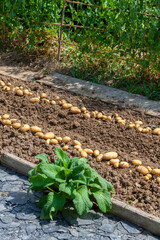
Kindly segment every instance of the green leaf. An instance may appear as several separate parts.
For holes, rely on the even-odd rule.
[[[47,195],[43,197],[38,201],[38,205],[40,208],[44,208],[42,207],[46,204],[47,200]]]
[[[54,180],[56,176],[62,169],[62,168],[56,165],[50,164],[42,164],[44,165],[40,165],[42,166],[40,167],[43,173],[48,177]]]
[[[55,151],[56,153],[56,154],[61,161],[63,162],[63,165],[66,169],[68,167],[70,160],[68,156],[62,149],[58,148],[57,147]]]
[[[56,193],[50,192],[47,197],[47,200],[45,204],[42,209],[41,214],[41,219],[45,220],[49,219],[53,220],[53,216],[60,210],[62,210],[65,204],[65,196],[61,193]]]
[[[113,192],[113,185],[109,182],[103,178],[99,176],[98,177],[99,182],[103,189],[104,189],[110,192]]]
[[[74,189],[74,185],[71,183],[61,183],[59,186],[59,191],[65,193],[70,196],[74,195],[73,194]]]
[[[43,164],[44,163],[49,163],[48,160],[47,155],[45,153],[39,154],[34,157],[37,158],[41,160]]]
[[[79,190],[74,192],[75,196],[75,198],[73,200],[74,205],[76,210],[77,210],[78,214],[80,215],[88,213],[88,211],[92,208],[93,204],[90,200],[88,194],[88,190],[86,186],[81,186]]]
[[[111,197],[108,191],[104,189],[105,190],[100,190],[96,192],[93,193],[94,198],[95,198],[101,211],[105,213],[110,210],[111,210],[112,206],[111,201]]]

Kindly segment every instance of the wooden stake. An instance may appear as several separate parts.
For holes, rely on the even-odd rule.
[[[61,24],[60,31],[59,42],[58,53],[57,60],[60,61],[61,44],[62,36],[63,28],[63,24],[65,12],[66,5],[64,3],[62,11]]]

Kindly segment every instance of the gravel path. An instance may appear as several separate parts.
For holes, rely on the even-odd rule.
[[[152,235],[145,231],[141,228],[123,220],[107,214],[97,213],[93,210],[86,216],[82,218],[77,218],[75,212],[73,211],[64,210],[63,213],[56,216],[53,221],[43,221],[39,219],[41,209],[38,208],[36,203],[41,195],[39,192],[31,192],[27,197],[27,191],[29,184],[26,177],[16,173],[13,171],[0,166],[0,237],[1,240],[51,240],[62,239],[76,240],[80,239],[85,240],[156,240],[160,238]]]

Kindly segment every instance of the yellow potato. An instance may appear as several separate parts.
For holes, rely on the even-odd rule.
[[[121,120],[123,119],[120,117],[116,117],[117,122]]]
[[[143,130],[143,128],[142,127],[138,127],[137,130],[137,132],[142,132]]]
[[[111,118],[113,117],[109,116],[108,115],[107,120],[111,121],[113,119]]]
[[[103,115],[100,111],[97,115],[98,120],[99,119],[102,119]]]
[[[82,112],[86,112],[87,108],[86,110],[86,107],[83,106],[81,109]]]
[[[17,121],[17,119],[10,119],[11,123]]]
[[[3,119],[5,120],[2,120],[2,124],[5,125],[11,125],[11,121],[7,119]]]
[[[88,119],[87,118],[89,119],[90,118],[90,114],[88,113],[84,113],[83,117],[84,115],[84,118]]]
[[[30,101],[31,103],[35,103],[40,101],[41,100],[37,97],[33,98],[31,98]]]
[[[93,154],[94,154],[95,157],[99,156],[100,153],[99,150],[94,150]]]
[[[87,154],[92,155],[93,154],[93,150],[86,148],[88,149],[84,149],[84,150]]]
[[[151,172],[152,168],[149,166],[147,166],[148,171]]]
[[[114,159],[118,157],[118,154],[115,152],[108,152],[103,155],[103,160],[107,160]]]
[[[5,114],[2,116],[3,119],[7,119],[11,116],[9,114]]]
[[[43,93],[40,95],[40,99],[41,97],[42,99],[47,97],[47,94],[45,93]]]
[[[118,163],[120,162],[116,162],[113,164],[114,168],[118,168],[120,164]]]
[[[60,98],[59,96],[56,96],[56,97],[57,102]]]
[[[50,142],[51,143],[55,145],[58,144],[58,140],[56,139],[51,139]]]
[[[20,130],[22,131],[20,132],[24,132],[22,133],[29,131],[30,130],[30,126],[27,124],[23,124],[25,125],[21,126]]]
[[[129,124],[129,128],[131,128],[135,127],[135,124]]]
[[[152,175],[150,174],[145,175],[150,179],[152,178]]]
[[[108,120],[108,117],[105,115],[103,115],[102,118],[104,120]]]
[[[152,169],[151,173],[154,175],[160,175],[160,169]]]
[[[84,150],[81,148],[76,149],[79,151],[77,152],[81,152],[80,153]]]
[[[79,141],[75,140],[73,140],[73,145],[80,145],[81,147],[81,143]]]
[[[42,100],[46,103],[50,103],[50,100],[48,99],[44,99]]]
[[[55,137],[55,138],[58,142],[63,140],[62,139],[61,137],[60,137]]]
[[[137,171],[143,174],[144,175],[148,174],[148,169],[146,167],[142,166],[138,166],[137,169]]]
[[[87,158],[88,156],[88,154],[84,151],[83,150],[79,153],[81,153],[81,157]]]
[[[55,135],[54,134],[53,132],[49,132],[44,135],[44,139],[53,139]]]
[[[35,135],[41,138],[44,138],[44,134],[41,132],[36,132],[36,134]]]
[[[156,181],[158,182],[156,183],[160,183],[160,177],[157,177]]]
[[[144,123],[141,121],[135,121],[136,126],[138,123],[138,125],[142,125]]]
[[[146,181],[150,180],[149,179],[149,178],[146,174],[144,177],[145,182]]]
[[[142,161],[138,160],[139,159],[134,159],[133,161],[132,159],[132,164],[136,166],[142,165]]]
[[[36,126],[31,126],[30,131],[31,129],[31,131],[36,133],[37,132],[41,132],[41,128],[40,128]]]
[[[99,154],[101,155],[97,156],[97,160],[98,162],[102,161],[103,157],[103,154]]]
[[[12,83],[7,83],[7,87],[8,85],[10,88],[11,84]]]
[[[2,87],[6,85],[5,84],[3,81],[0,81],[0,84]]]
[[[91,112],[90,116],[91,118],[95,118],[96,117],[96,113],[95,112]]]
[[[23,91],[19,89],[17,91],[16,89],[16,94],[19,96],[23,96]]]
[[[81,113],[81,110],[77,107],[72,106],[70,109],[70,112],[74,114],[78,114]]]
[[[66,103],[65,103],[61,106],[65,109],[70,109],[72,106],[72,104]]]
[[[26,95],[29,95],[29,90],[28,89],[24,89],[23,93]]]
[[[149,127],[147,127],[145,128],[149,131],[151,131],[153,130]]]
[[[74,145],[74,149],[78,150],[81,149],[81,145]]]
[[[118,162],[119,164],[120,160],[118,159],[112,159],[109,161],[111,165],[113,165]]]
[[[119,167],[124,168],[128,168],[129,167],[129,163],[124,161],[122,161],[121,163],[120,161]]]
[[[51,102],[52,105],[56,105],[56,103],[53,99]]]
[[[19,123],[15,123],[11,126],[16,129],[17,129],[21,127],[21,124]]]
[[[47,139],[46,142],[49,146],[51,139]]]
[[[28,95],[31,96],[34,94],[31,92],[29,92]]]
[[[71,138],[67,136],[65,136],[66,137],[63,137],[62,141],[65,143],[69,143],[67,142],[71,141]]]
[[[153,134],[158,134],[159,131],[160,133],[160,128],[156,128],[153,130]]]
[[[67,145],[63,146],[62,150],[63,149],[65,151],[69,149],[69,147],[70,146]]]
[[[109,161],[105,164],[108,166],[110,166],[110,162]]]
[[[61,101],[62,105],[66,103],[67,103],[65,99],[62,99]]]
[[[6,86],[4,86],[3,90],[7,92],[10,91],[10,87]]]

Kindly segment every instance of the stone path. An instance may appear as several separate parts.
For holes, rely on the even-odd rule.
[[[0,166],[0,239],[3,240],[54,240],[58,239],[63,240],[63,239],[76,240],[80,239],[85,240],[158,240],[160,238],[152,235],[141,228],[123,220],[115,217],[108,214],[104,214],[91,210],[89,214],[82,218],[77,217],[74,210],[64,210],[63,213],[56,216],[53,221],[43,221],[39,219],[41,210],[37,206],[37,202],[42,193],[36,192],[31,192],[27,197],[27,191],[29,184],[26,177],[16,173],[13,171]]]

